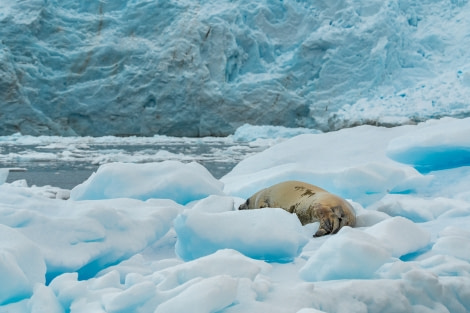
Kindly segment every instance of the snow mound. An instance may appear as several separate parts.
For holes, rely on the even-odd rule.
[[[429,244],[430,240],[430,234],[408,219],[401,217],[395,217],[382,221],[367,229],[365,232],[375,237],[391,252],[392,256],[398,258],[404,255],[420,250]]]
[[[275,262],[288,262],[298,256],[303,246],[307,243],[308,239],[305,235],[301,224],[297,217],[281,209],[266,209],[264,210],[251,210],[216,213],[208,213],[190,210],[186,210],[175,219],[174,225],[178,238],[176,245],[176,253],[185,260],[190,260],[214,253],[220,249],[234,249],[252,258]]]
[[[410,166],[396,162],[387,157],[384,152],[390,140],[398,136],[406,134],[411,130],[407,127],[399,127],[391,129],[362,126],[351,129],[321,134],[312,134],[300,135],[272,147],[256,155],[247,158],[241,162],[228,174],[220,179],[225,185],[224,191],[229,194],[241,197],[247,198],[259,190],[279,182],[287,180],[301,180],[319,186],[331,192],[365,205],[379,199],[389,192],[408,192],[428,183],[430,178],[422,175]]]
[[[464,119],[458,120],[449,118],[445,118],[438,121],[433,120],[420,124],[414,132],[391,140],[387,148],[387,154],[390,158],[403,163],[412,165],[421,172],[427,172],[470,165],[470,126],[470,119]],[[442,131],[443,126],[447,131]]]
[[[152,198],[171,199],[179,203],[184,204],[194,200],[201,199],[210,195],[222,195],[223,184],[217,180],[201,165],[194,162],[187,164],[182,163],[178,161],[166,161],[158,163],[135,164],[117,163],[111,163],[100,166],[97,171],[84,182],[72,189],[70,196],[72,200],[93,200],[119,198],[132,198],[142,200],[146,200]]]
[[[33,289],[36,284],[45,284],[45,279],[46,267],[44,259],[38,246],[18,231],[4,225],[0,225],[0,276],[2,279],[0,286],[0,306],[9,303],[18,301],[22,299],[31,297],[33,293]]]
[[[375,237],[359,230],[348,227],[343,227],[338,234],[327,239],[309,259],[305,265],[301,268],[299,273],[304,280],[313,282],[317,281],[347,279],[368,279],[372,278],[374,274],[382,265],[391,260],[392,253]]]

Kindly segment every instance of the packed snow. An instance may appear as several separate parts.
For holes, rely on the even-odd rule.
[[[290,262],[298,255],[308,240],[299,220],[296,216],[288,213],[282,209],[276,208],[270,211],[265,210],[233,211],[218,213],[207,213],[190,210],[179,215],[174,222],[174,226],[178,240],[175,247],[177,254],[185,260],[191,260],[202,256],[211,254],[221,249],[228,248],[236,250],[251,258],[266,260],[272,262]]]
[[[221,179],[215,179],[202,165],[174,160],[144,163],[111,163],[103,165],[83,183],[70,190],[49,186],[29,186],[24,181],[6,182],[7,169],[0,170],[0,272],[3,282],[0,288],[0,312],[18,313],[31,312],[275,312],[309,313],[330,312],[470,312],[470,184],[470,119],[443,118],[419,124],[389,128],[363,126],[327,133],[302,134],[279,142],[264,151],[246,158]],[[240,212],[236,209],[246,196],[268,185],[287,179],[298,179],[318,185],[349,199],[357,214],[357,227],[344,227],[335,235],[313,238],[318,223],[302,226],[295,216],[276,208]]]
[[[213,195],[222,195],[223,184],[212,176],[206,168],[199,164],[194,162],[186,164],[176,161],[166,161],[159,163],[134,164],[130,163],[109,163],[102,166],[86,181],[72,189],[70,197],[74,200],[95,200],[117,198],[130,198],[142,200],[147,200],[153,198],[157,198],[172,199],[178,203],[185,204],[191,201],[201,199]]]
[[[236,0],[123,0],[101,1],[48,0],[12,1],[0,1],[0,108],[0,136],[15,133],[38,135],[120,136],[164,134],[174,136],[227,136],[244,123],[334,130],[347,126],[367,124],[398,125],[444,116],[470,117],[470,56],[469,52],[470,20],[470,3],[466,0],[435,1],[385,0],[320,0],[310,1]]]

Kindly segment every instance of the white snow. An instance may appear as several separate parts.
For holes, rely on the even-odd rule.
[[[0,273],[3,282],[0,286],[0,312],[18,313],[31,312],[277,312],[281,313],[350,312],[470,312],[470,171],[468,149],[470,119],[445,118],[414,125],[387,128],[364,126],[321,134],[303,134],[290,139],[284,139],[270,148],[242,161],[228,174],[218,181],[199,164],[174,161],[152,162],[144,164],[111,163],[102,166],[85,182],[71,191],[72,197],[67,200],[56,187],[29,187],[22,181],[0,184]],[[357,214],[357,227],[344,227],[337,235],[313,238],[317,223],[302,226],[295,216],[276,208],[247,211],[235,210],[246,196],[272,183],[287,179],[299,179],[316,184],[349,199]],[[10,140],[32,140],[15,134]],[[34,139],[48,141],[48,137]]]
[[[185,260],[189,260],[213,253],[220,249],[228,248],[237,250],[250,257],[275,262],[285,262],[292,261],[300,252],[302,248],[308,241],[301,224],[297,217],[281,209],[232,211],[220,213],[208,213],[196,211],[190,209],[179,215],[174,221],[174,225],[178,238],[176,245],[176,253]]]
[[[368,228],[365,232],[375,237],[391,252],[392,256],[399,258],[406,254],[418,251],[428,245],[430,240],[430,235],[426,230],[422,229],[410,220],[402,217],[394,217],[378,223]]]
[[[18,231],[2,224],[0,226],[0,276],[3,282],[0,286],[0,304],[10,303],[26,297],[30,297],[33,293],[33,287],[38,283],[45,283],[46,266],[40,250],[32,241]]]
[[[371,278],[378,268],[387,262],[391,262],[391,252],[387,250],[381,242],[373,237],[364,232],[347,227],[340,230],[337,236],[333,236],[329,239],[311,255],[306,264],[300,270],[300,275],[304,280],[309,281],[339,280],[344,279],[366,279]]]
[[[369,126],[363,126],[322,134],[301,135],[276,145],[271,148],[242,161],[228,174],[220,180],[225,184],[224,192],[246,198],[258,190],[285,180],[297,180],[304,181],[321,186],[325,189],[363,204],[367,204],[379,199],[389,192],[403,192],[416,189],[420,186],[429,182],[430,178],[422,175],[415,169],[407,165],[395,161],[386,156],[386,150],[391,139],[407,134],[410,128],[406,126],[389,129]]]
[[[223,184],[217,180],[210,174],[206,168],[197,163],[193,162],[186,164],[176,161],[166,161],[158,163],[135,164],[129,163],[109,163],[102,166],[88,180],[72,189],[70,196],[72,200],[94,200],[119,198],[123,197],[144,200],[155,198],[171,199],[179,203],[183,204],[204,198],[210,195],[222,195]]]

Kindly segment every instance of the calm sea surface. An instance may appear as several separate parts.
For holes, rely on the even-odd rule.
[[[214,177],[219,178],[229,172],[238,162],[251,155],[263,150],[268,146],[236,142],[232,142],[224,138],[200,139],[151,139],[132,142],[128,139],[113,139],[111,143],[105,140],[99,141],[93,139],[71,140],[66,138],[64,143],[57,136],[52,139],[31,143],[0,142],[0,167],[25,168],[25,172],[11,172],[8,177],[7,182],[25,179],[29,186],[35,185],[40,186],[48,185],[67,189],[71,189],[84,181],[102,164],[113,162],[123,162],[142,163],[175,160],[186,162],[196,161],[208,169]]]

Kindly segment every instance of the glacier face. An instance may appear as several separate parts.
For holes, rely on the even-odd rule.
[[[470,6],[466,0],[437,1],[387,0],[318,0],[314,1],[288,0],[198,0],[117,0],[113,1],[31,0],[0,1],[0,134],[20,133],[38,135],[155,135],[192,136],[227,135],[243,124],[307,127],[329,130],[365,123],[393,125],[442,116],[470,116],[470,20]]]

